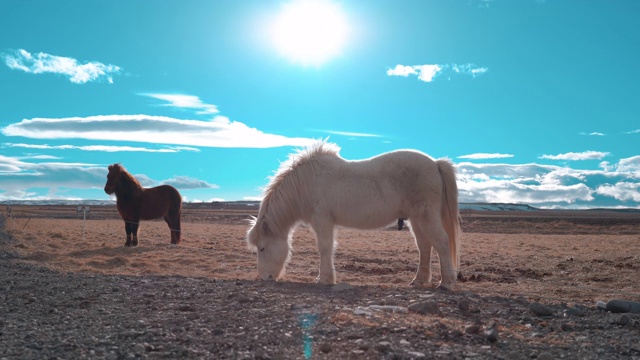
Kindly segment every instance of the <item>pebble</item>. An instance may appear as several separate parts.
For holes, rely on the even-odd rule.
[[[628,316],[624,314],[622,315],[621,315],[616,319],[615,324],[620,325],[625,325],[629,324],[630,320],[629,316]]]
[[[640,313],[640,302],[629,301],[623,300],[611,300],[606,303],[606,310],[615,313]]]
[[[133,352],[138,355],[145,353],[146,349],[144,345],[144,344],[139,343],[133,346]]]
[[[322,345],[321,343],[320,350],[324,353],[330,353],[332,350],[332,348],[330,344],[328,343],[323,343]]]
[[[486,331],[485,329],[485,333],[487,340],[491,343],[495,343],[498,339],[498,327],[497,323],[493,322],[491,322],[487,327]]]
[[[580,317],[584,317],[586,314],[584,310],[574,307],[563,310],[563,313],[565,317],[574,316]]]
[[[537,356],[537,360],[553,360],[556,358],[548,352],[542,352]]]
[[[426,357],[425,353],[413,351],[408,351],[407,353],[411,358],[420,359],[425,359]]]
[[[377,344],[374,347],[377,351],[385,353],[389,351],[391,347],[391,343],[387,341],[382,341]]]
[[[469,325],[465,326],[465,333],[470,334],[476,334],[480,331],[481,327],[478,325]]]
[[[440,313],[439,305],[437,301],[425,301],[423,302],[417,302],[412,304],[408,306],[408,310],[421,314],[428,314],[439,315]]]
[[[538,316],[552,316],[554,312],[554,310],[552,307],[535,302],[531,302],[529,305],[529,310],[534,314]]]
[[[465,312],[469,311],[470,305],[468,301],[466,300],[460,300],[462,301],[458,302],[458,309],[464,312]]]
[[[355,341],[355,343],[359,350],[368,350],[371,346],[368,342],[362,339],[359,339]]]

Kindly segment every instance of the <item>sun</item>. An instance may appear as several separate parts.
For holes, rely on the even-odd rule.
[[[320,65],[339,55],[347,42],[349,30],[347,19],[341,7],[336,3],[326,0],[296,0],[283,6],[276,18],[272,28],[272,39],[280,54],[294,62],[306,65]]]

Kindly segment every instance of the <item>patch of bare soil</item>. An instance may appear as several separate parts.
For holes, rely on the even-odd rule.
[[[211,209],[186,206],[183,216],[183,245],[169,245],[169,231],[163,221],[142,222],[139,247],[126,248],[124,226],[113,207],[93,207],[86,221],[70,207],[15,207],[11,218],[2,218],[5,231],[0,235],[0,358],[40,359],[45,358],[163,358],[298,359],[302,358],[405,359],[435,358],[450,359],[517,359],[521,358],[640,359],[640,314],[617,314],[598,309],[595,302],[616,299],[640,301],[638,282],[640,275],[640,215],[612,213],[463,213],[463,240],[460,281],[454,291],[409,287],[417,266],[418,255],[410,231],[391,228],[372,231],[339,230],[335,262],[339,284],[331,287],[314,284],[319,264],[314,234],[303,226],[294,233],[293,254],[284,282],[268,283],[256,281],[255,255],[248,251],[244,239],[248,226],[245,221],[256,209]],[[439,280],[439,263],[433,255],[434,282]]]

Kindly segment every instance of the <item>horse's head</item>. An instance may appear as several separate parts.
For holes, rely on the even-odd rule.
[[[123,169],[120,164],[116,163],[108,167],[109,172],[107,176],[107,181],[104,188],[105,193],[110,195],[114,193],[119,182],[121,177],[121,173]]]
[[[263,219],[259,221],[253,219],[251,228],[247,234],[247,243],[250,249],[257,252],[257,267],[260,280],[279,280],[285,275],[285,266],[290,258],[290,248],[289,235],[276,235],[269,227],[268,222]]]

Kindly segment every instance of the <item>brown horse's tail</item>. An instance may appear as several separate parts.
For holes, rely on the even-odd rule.
[[[441,210],[443,225],[448,236],[450,249],[451,260],[453,265],[454,271],[458,272],[459,266],[460,251],[461,245],[461,236],[462,232],[460,224],[458,201],[458,192],[455,169],[452,163],[447,159],[441,159],[436,161],[443,183]]]

